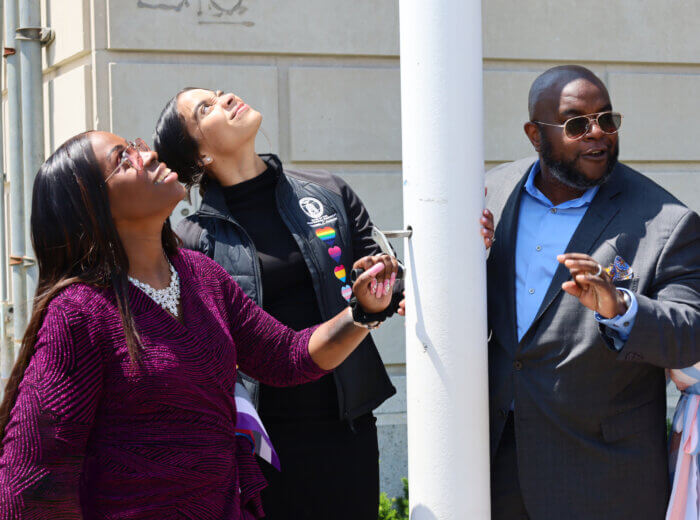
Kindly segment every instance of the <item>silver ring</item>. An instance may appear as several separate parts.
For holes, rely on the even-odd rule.
[[[600,276],[602,273],[603,269],[601,264],[598,264],[598,269],[594,276]]]

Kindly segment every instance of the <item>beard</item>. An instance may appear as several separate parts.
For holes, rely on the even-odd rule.
[[[609,154],[603,175],[597,179],[591,179],[585,176],[575,165],[580,156],[576,156],[572,161],[560,160],[554,159],[552,155],[552,147],[550,142],[543,133],[540,133],[542,146],[541,147],[541,161],[546,164],[551,174],[561,183],[571,188],[579,190],[586,190],[592,187],[599,186],[607,182],[617,162],[619,153],[619,145],[617,142],[613,149]]]

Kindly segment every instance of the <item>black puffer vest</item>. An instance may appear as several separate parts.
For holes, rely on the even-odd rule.
[[[283,170],[279,159],[275,155],[262,156],[267,163],[276,165],[279,173],[275,190],[278,211],[295,240],[308,267],[322,318],[327,321],[346,307],[350,291],[349,272],[356,258],[353,249],[352,231],[341,192],[333,189],[332,177],[327,173]],[[262,306],[263,300],[261,273],[254,244],[244,229],[237,223],[228,210],[222,190],[218,183],[209,182],[200,209],[179,223],[175,231],[183,241],[184,247],[202,252],[220,264],[258,305]],[[372,338],[368,335],[352,354],[333,372],[338,394],[339,418],[349,421],[373,410],[396,392],[389,378]],[[245,380],[254,402],[258,403],[258,383],[245,375]],[[339,265],[345,266],[348,276],[345,284],[335,276],[334,268]],[[378,249],[361,255],[380,253]]]

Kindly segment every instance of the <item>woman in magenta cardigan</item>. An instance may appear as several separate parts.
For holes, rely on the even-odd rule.
[[[221,267],[201,254],[179,249],[167,218],[185,192],[176,175],[140,140],[132,144],[112,134],[91,131],[68,140],[40,167],[34,186],[31,225],[39,269],[39,283],[33,313],[0,410],[0,518],[252,519],[260,515],[259,504],[242,496],[238,479],[254,461],[248,450],[236,450],[234,386],[238,367],[270,385],[293,385],[318,378],[342,362],[368,333],[362,323],[374,320],[389,304],[391,291],[380,297],[370,287],[396,278],[397,262],[387,256],[365,257],[354,264],[366,270],[353,286],[355,310],[346,310],[319,326],[296,332],[280,324],[255,305]]]

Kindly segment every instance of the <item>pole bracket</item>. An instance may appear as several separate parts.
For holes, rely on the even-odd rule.
[[[16,40],[35,41],[39,41],[44,46],[46,46],[53,42],[55,38],[55,31],[48,27],[33,27],[20,27],[16,29]]]
[[[15,48],[8,47],[4,47],[3,50],[3,57],[6,58],[9,56],[17,54]]]
[[[405,230],[399,230],[383,231],[383,235],[387,238],[411,238],[413,231],[412,226],[409,225]]]
[[[10,260],[9,265],[12,266],[17,265],[21,265],[24,267],[30,267],[36,264],[36,259],[26,256],[9,255]]]

